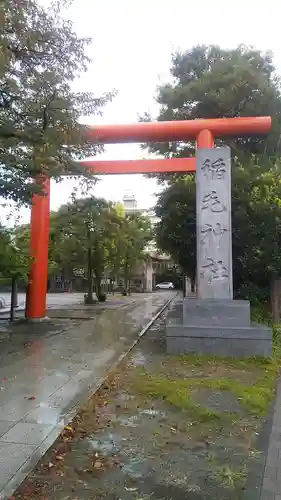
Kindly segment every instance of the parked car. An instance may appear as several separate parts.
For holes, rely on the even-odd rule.
[[[156,284],[155,288],[158,289],[172,289],[174,288],[174,284],[171,282],[162,282],[158,284]]]

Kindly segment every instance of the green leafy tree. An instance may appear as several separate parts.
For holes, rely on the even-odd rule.
[[[109,265],[109,258],[112,251],[112,247],[116,241],[116,236],[118,229],[118,216],[113,206],[105,200],[100,198],[90,197],[92,198],[81,199],[60,208],[57,213],[52,214],[51,220],[50,243],[50,250],[49,254],[51,261],[57,263],[57,268],[71,271],[75,268],[85,268],[87,275],[88,288],[87,297],[87,303],[93,302],[93,282],[95,279],[95,289],[97,297],[101,297],[102,293],[101,281]]]
[[[2,0],[0,17],[0,196],[18,201],[30,202],[32,192],[40,188],[33,183],[34,176],[45,174],[59,179],[61,175],[70,172],[78,174],[83,173],[74,161],[89,155],[94,155],[101,150],[101,145],[92,144],[85,140],[83,127],[79,123],[80,117],[100,113],[102,108],[112,97],[115,93],[106,93],[99,97],[90,92],[74,92],[72,82],[86,70],[90,61],[85,52],[86,47],[92,42],[89,38],[81,38],[77,36],[70,21],[63,19],[60,15],[60,9],[66,4],[61,0],[47,9],[34,0]]]
[[[17,280],[21,279],[25,280],[27,276],[28,269],[30,262],[30,260],[27,248],[25,246],[21,247],[20,245],[21,241],[17,238],[17,234],[15,230],[10,230],[0,225],[0,277],[3,278],[13,279]]]
[[[265,137],[239,137],[216,140],[216,145],[229,145],[232,150],[233,161],[232,176],[233,268],[234,272],[234,283],[236,294],[242,296],[269,296],[270,285],[280,273],[280,240],[279,236],[280,218],[280,137],[281,111],[280,78],[275,72],[272,55],[243,46],[230,50],[224,50],[217,46],[198,46],[181,53],[176,53],[172,56],[171,83],[158,87],[156,100],[160,107],[160,111],[157,120],[180,120],[268,115],[272,116],[272,131]],[[160,196],[156,211],[161,220],[158,229],[158,240],[163,249],[171,254],[191,278],[195,276],[196,260],[196,232],[195,185],[193,177],[175,175],[165,176],[157,175],[160,182],[167,180],[169,185]],[[150,151],[169,157],[181,157],[194,155],[194,143],[187,141],[179,143],[148,144]],[[148,121],[152,118],[146,114],[141,120]]]
[[[173,55],[171,69],[172,83],[161,85],[157,91],[156,102],[160,105],[160,110],[157,120],[183,120],[207,118],[258,116],[271,115],[273,120],[271,133],[264,137],[241,137],[226,139],[222,142],[217,139],[217,145],[224,144],[230,145],[233,153],[241,157],[247,154],[266,154],[270,156],[280,155],[281,108],[280,79],[276,75],[271,53],[263,54],[259,51],[243,46],[230,50],[224,50],[217,46],[197,46],[184,52],[178,52]],[[150,144],[150,150],[168,157],[173,156],[189,156],[194,154],[194,144],[188,141],[184,143],[172,143]],[[140,119],[149,122],[152,118],[147,114]]]
[[[119,205],[114,205],[101,198],[91,197],[76,200],[63,206],[56,212],[51,213],[50,222],[49,263],[49,275],[60,273],[67,275],[72,274],[74,269],[83,269],[87,278],[87,302],[92,304],[94,288],[98,298],[102,297],[102,278],[108,277],[114,282],[123,276],[127,290],[132,275],[136,271],[142,260],[146,258],[145,246],[152,237],[150,223],[147,218],[137,214],[126,216],[123,208]],[[17,244],[23,253],[28,253],[29,243],[29,226],[21,226],[17,231]]]

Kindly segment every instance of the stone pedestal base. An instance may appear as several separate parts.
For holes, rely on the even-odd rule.
[[[268,327],[250,323],[250,305],[248,301],[232,300],[217,300],[213,299],[203,300],[188,298],[172,307],[168,315],[166,327],[166,346],[168,354],[177,354],[192,353],[205,355],[246,357],[257,356],[270,356],[272,352],[272,331]]]

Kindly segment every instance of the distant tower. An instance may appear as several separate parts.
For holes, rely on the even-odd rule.
[[[133,212],[137,210],[137,202],[134,194],[130,193],[126,194],[125,194],[122,201],[123,201],[123,204],[125,213],[128,213]]]

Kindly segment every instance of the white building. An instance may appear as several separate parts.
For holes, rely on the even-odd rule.
[[[143,209],[138,207],[136,198],[134,194],[126,194],[123,198],[123,203],[125,214],[138,213],[149,218],[152,228],[154,228],[160,219],[156,215],[153,209],[149,208],[150,209]],[[170,256],[157,249],[156,241],[153,240],[147,244],[146,251],[153,257],[157,257],[163,260],[170,260]]]

